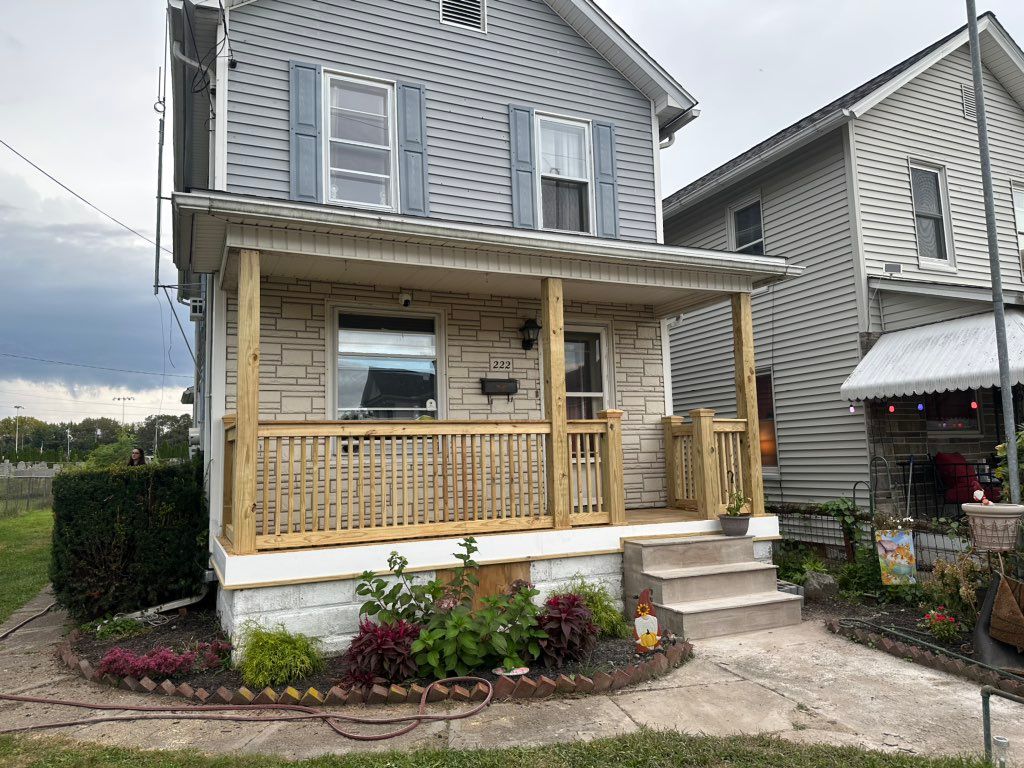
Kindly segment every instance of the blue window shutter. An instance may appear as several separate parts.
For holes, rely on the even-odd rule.
[[[322,68],[317,65],[290,61],[289,67],[290,81],[290,196],[292,200],[310,202],[323,202],[322,114]]]
[[[399,181],[401,204],[401,212],[408,215],[429,216],[429,177],[427,151],[425,90],[422,85],[399,83],[397,87],[397,124],[399,140]]]
[[[534,109],[509,105],[513,227],[534,229],[538,228],[537,217],[534,152]]]
[[[604,238],[617,239],[619,235],[616,168],[615,131],[614,124],[595,122],[592,123],[595,189],[595,208],[596,236]]]

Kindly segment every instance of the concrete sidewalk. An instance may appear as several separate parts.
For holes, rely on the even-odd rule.
[[[438,747],[467,748],[536,745],[624,734],[643,726],[717,735],[771,733],[799,742],[839,744],[918,754],[978,754],[981,750],[980,696],[975,684],[867,649],[831,634],[818,622],[695,643],[696,659],[663,678],[613,694],[543,701],[531,704],[497,703],[476,717],[449,723],[427,723],[401,739],[363,744],[341,739],[319,724],[246,724],[173,721],[97,725],[64,730],[66,736],[96,743],[147,748],[192,748],[211,753],[237,752],[274,754],[296,759],[349,751]],[[51,654],[62,633],[63,616],[52,612],[0,643],[0,687],[4,692],[109,703],[167,705],[173,700],[104,688],[69,674]],[[89,711],[0,702],[0,728],[88,715]],[[1024,764],[1024,708],[993,699],[993,733],[1009,737],[1015,762]],[[412,711],[413,707],[347,707],[338,713],[379,716]],[[45,606],[51,598],[43,593],[19,613],[24,617]]]

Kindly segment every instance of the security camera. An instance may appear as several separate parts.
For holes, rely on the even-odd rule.
[[[402,307],[407,308],[411,306],[413,301],[411,293],[401,293],[399,297],[399,301]]]

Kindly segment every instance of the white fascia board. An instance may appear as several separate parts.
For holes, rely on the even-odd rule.
[[[965,30],[903,72],[856,103],[850,108],[850,112],[856,117],[860,117],[870,109],[926,71],[947,56],[969,42],[969,32]],[[983,18],[978,23],[979,35],[989,31],[991,26],[989,18]]]
[[[691,207],[760,170],[851,120],[853,116],[846,110],[838,110],[767,150],[732,169],[710,183],[665,207],[664,214],[666,220],[680,211]]]
[[[867,282],[871,291],[880,290],[886,292],[915,295],[921,295],[938,298],[980,302],[988,304],[992,304],[992,294],[989,288],[952,285],[908,279],[873,277]],[[1024,293],[1017,291],[1003,289],[1004,303],[1016,305],[1024,305]]]
[[[329,206],[254,198],[209,191],[173,194],[173,210],[190,217],[208,215],[237,224],[287,225],[292,228],[332,228],[341,233],[388,239],[416,240],[461,248],[549,254],[563,256],[569,254],[659,268],[698,269],[745,275],[758,280],[778,280],[802,274],[803,267],[787,263],[782,257],[759,256],[653,243],[612,240],[539,231],[509,229],[426,219],[418,217],[383,215]]]

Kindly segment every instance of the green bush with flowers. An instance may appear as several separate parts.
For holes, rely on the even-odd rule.
[[[951,643],[957,640],[961,634],[961,625],[952,614],[948,612],[944,606],[939,606],[925,614],[919,624],[920,628],[928,631],[938,641],[944,643]]]

